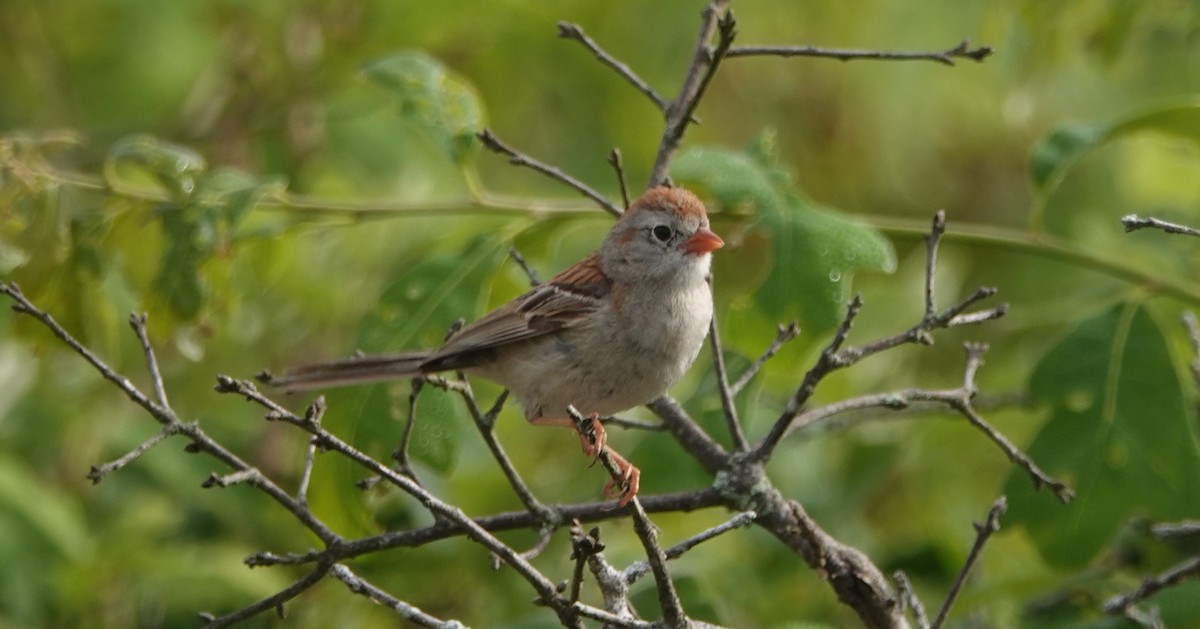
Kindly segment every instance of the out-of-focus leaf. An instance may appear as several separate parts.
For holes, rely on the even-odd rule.
[[[1082,323],[1046,354],[1035,370],[1030,385],[1033,396],[1051,409],[1050,417],[1026,452],[1049,473],[1070,482],[1079,494],[1069,505],[1061,506],[1045,493],[1037,494],[1025,473],[1014,469],[1004,489],[1010,500],[1008,523],[1025,525],[1043,557],[1056,566],[1078,568],[1092,559],[1133,512],[1156,521],[1193,516],[1200,501],[1200,452],[1189,425],[1191,416],[1163,334],[1153,319],[1139,306],[1129,304]]]
[[[241,171],[225,168],[216,169],[202,180],[201,192],[213,195],[212,202],[217,213],[226,230],[231,232],[263,196],[283,190],[285,186],[283,181],[275,179],[262,179]]]
[[[807,328],[828,329],[839,321],[850,294],[852,275],[859,270],[892,272],[896,264],[894,251],[890,243],[875,229],[856,222],[838,212],[812,204],[790,188],[790,177],[773,162],[770,144],[761,141],[744,153],[709,147],[694,148],[681,154],[671,172],[675,179],[715,198],[724,209],[753,214],[758,220],[751,233],[761,233],[769,240],[772,263],[766,280],[755,294],[756,301],[773,319],[786,320],[798,317]]]
[[[414,121],[434,137],[454,162],[463,163],[473,157],[479,147],[476,134],[484,128],[486,118],[484,105],[473,86],[458,77],[451,75],[439,61],[421,52],[405,51],[372,62],[364,68],[365,75],[372,81],[388,90],[397,98],[401,113]]]
[[[427,343],[439,342],[454,321],[459,318],[469,321],[480,316],[480,296],[488,274],[499,266],[505,254],[505,241],[488,235],[476,239],[461,252],[443,252],[431,255],[421,262],[397,273],[395,281],[379,296],[377,310],[373,317],[363,323],[358,348],[368,352],[390,352],[413,348],[423,340]]]
[[[155,283],[157,289],[161,291],[174,311],[184,319],[191,319],[199,313],[207,298],[208,290],[200,268],[212,251],[212,223],[197,207],[183,208],[168,206],[161,211],[162,227],[166,242]]]
[[[203,157],[188,147],[163,141],[148,135],[136,135],[119,140],[111,148],[106,158],[105,173],[110,182],[116,178],[117,170],[122,163],[129,163],[138,166],[157,180],[177,202],[182,202],[195,192],[199,179],[208,167]]]
[[[1086,153],[1106,143],[1134,133],[1146,131],[1155,131],[1187,139],[1200,144],[1200,104],[1189,104],[1164,108],[1110,122],[1091,124],[1071,124],[1052,132],[1034,151],[1031,162],[1031,174],[1035,192],[1044,198],[1056,188],[1072,165]]]
[[[462,409],[464,404],[457,396],[442,390],[427,386],[418,399],[417,411],[417,421],[414,427],[409,452],[416,459],[442,474],[450,473],[455,465],[463,436],[464,420]]]

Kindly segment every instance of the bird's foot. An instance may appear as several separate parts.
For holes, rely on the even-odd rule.
[[[638,492],[640,485],[640,470],[623,457],[610,449],[608,454],[618,471],[619,478],[610,479],[601,491],[604,496],[610,498],[619,498],[615,508],[621,508],[628,504]]]

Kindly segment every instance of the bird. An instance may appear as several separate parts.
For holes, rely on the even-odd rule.
[[[623,212],[596,250],[555,276],[458,330],[441,347],[384,355],[361,355],[339,361],[299,366],[275,376],[265,371],[259,377],[273,387],[294,392],[459,370],[499,383],[517,399],[526,419],[533,424],[566,426],[578,430],[567,409],[573,406],[591,422],[592,439],[579,434],[586,455],[595,457],[604,448],[605,438],[600,419],[648,403],[662,395],[686,373],[700,352],[714,313],[709,278],[712,253],[725,244],[711,229],[705,206],[695,194],[681,187],[657,186],[646,191]],[[626,505],[639,491],[641,471],[609,448],[620,480],[607,483],[601,493],[618,498],[617,509]]]

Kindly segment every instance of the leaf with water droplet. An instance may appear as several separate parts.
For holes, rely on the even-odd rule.
[[[111,180],[117,178],[120,168],[126,165],[133,165],[152,177],[165,188],[176,203],[185,204],[195,190],[198,182],[207,170],[207,164],[201,155],[189,147],[164,141],[149,135],[142,134],[124,138],[116,142],[109,150],[104,167],[105,176]]]
[[[790,186],[790,179],[783,168],[767,160],[773,156],[709,147],[696,147],[681,153],[672,170],[673,179],[717,201],[717,209],[751,214],[756,220],[749,233],[763,235],[770,244],[771,265],[768,275],[754,295],[755,302],[774,320],[797,319],[809,330],[830,329],[840,321],[851,292],[853,275],[858,271],[893,271],[896,263],[893,247],[878,231],[835,210],[821,207],[806,200]],[[736,251],[723,251],[722,256],[738,255]]]

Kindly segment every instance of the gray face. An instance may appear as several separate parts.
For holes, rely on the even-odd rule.
[[[686,270],[685,258],[698,255],[685,250],[685,244],[700,228],[707,228],[707,220],[703,214],[674,212],[663,208],[650,207],[631,210],[631,214],[623,218],[609,235],[606,244],[611,255],[602,258],[605,272],[615,279],[637,279],[663,281]]]

